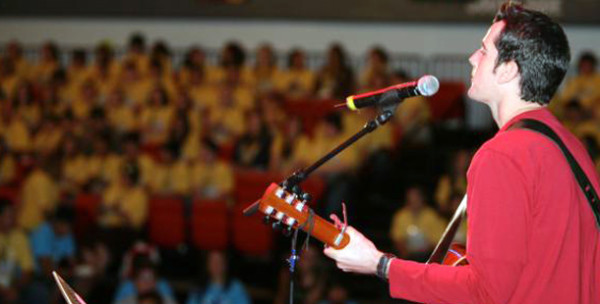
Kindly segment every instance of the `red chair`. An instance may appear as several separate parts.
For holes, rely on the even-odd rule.
[[[5,186],[1,186],[0,189],[0,198],[3,198],[10,201],[13,205],[17,204],[19,200],[19,188],[15,187]]]
[[[194,200],[191,223],[192,243],[196,248],[204,250],[223,250],[227,248],[229,240],[229,230],[228,209],[225,201]]]
[[[247,217],[243,215],[242,211],[244,207],[239,205],[234,208],[232,218],[232,239],[234,248],[244,255],[254,257],[263,257],[268,256],[273,248],[273,232],[271,226],[263,224],[260,213],[258,211],[255,215]]]
[[[97,217],[97,212],[98,208],[101,203],[102,199],[100,195],[91,193],[80,192],[75,199],[75,216],[74,231],[77,238],[81,239],[86,236],[88,232],[92,229],[96,221]]]
[[[183,201],[176,197],[165,196],[167,197],[156,196],[158,197],[152,197],[149,201],[149,207],[148,230],[149,239],[155,244],[161,247],[173,249],[185,242],[185,229],[184,206]]]
[[[254,202],[258,199],[261,198],[264,192],[271,183],[276,183],[281,181],[283,177],[280,173],[272,172],[267,172],[255,170],[236,170],[234,177],[235,181],[234,198],[238,205],[246,206]]]
[[[454,118],[464,118],[465,109],[464,100],[466,92],[466,88],[464,82],[449,82],[445,81],[440,83],[440,87],[438,92],[432,96],[428,98],[428,102],[432,121],[437,122]]]

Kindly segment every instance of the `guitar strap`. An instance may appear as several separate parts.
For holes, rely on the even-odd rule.
[[[561,150],[569,164],[575,177],[577,180],[580,187],[585,195],[596,220],[597,226],[600,229],[600,200],[592,184],[585,173],[569,150],[556,133],[549,127],[545,124],[539,121],[531,119],[524,119],[515,123],[508,128],[508,130],[515,129],[517,128],[531,130],[540,133],[553,141]]]

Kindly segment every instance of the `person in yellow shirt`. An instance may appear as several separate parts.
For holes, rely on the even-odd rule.
[[[152,88],[152,82],[151,82],[141,74],[138,64],[135,61],[132,60],[123,62],[123,70],[122,70],[120,80],[118,85],[123,90],[127,104],[135,107],[143,105],[147,99]]]
[[[147,221],[148,207],[148,200],[147,195],[144,189],[140,184],[140,173],[136,163],[125,163],[122,168],[120,181],[108,187],[103,194],[102,201],[99,212],[99,222],[101,226],[108,229],[113,228],[128,228],[136,231],[140,231]]]
[[[153,166],[152,177],[150,184],[150,188],[153,193],[164,194],[173,194],[185,196],[190,194],[191,188],[191,169],[192,161],[188,159],[178,159],[178,147],[173,145],[166,144],[161,147],[160,160]]]
[[[218,103],[219,97],[219,86],[205,81],[206,73],[199,67],[196,67],[188,69],[188,84],[187,89],[189,92],[190,97],[193,101],[195,109],[200,110],[208,109],[216,107]]]
[[[305,158],[306,152],[310,150],[310,139],[303,132],[301,119],[296,116],[292,116],[287,121],[282,131],[278,132],[275,132],[273,143],[271,147],[271,155],[269,169],[273,171],[291,173],[305,166],[309,165],[311,161],[315,161],[317,159],[309,159]]]
[[[0,264],[3,268],[0,272],[0,302],[5,303],[19,303],[25,299],[19,297],[31,281],[33,276],[34,264],[33,254],[29,245],[29,238],[25,232],[15,226],[15,211],[10,202],[4,199],[0,199]]]
[[[86,155],[83,153],[80,141],[72,136],[67,136],[63,139],[62,146],[62,158],[61,162],[62,166],[61,171],[61,186],[62,192],[71,193],[77,193],[87,182],[89,178]]]
[[[390,73],[388,65],[389,57],[387,53],[383,47],[379,46],[374,46],[368,51],[367,61],[359,79],[359,85],[361,89],[368,90],[372,90],[380,88],[383,88],[378,85],[378,78],[390,78]]]
[[[163,88],[166,92],[168,96],[169,100],[173,100],[177,96],[178,89],[171,73],[166,73],[165,70],[167,67],[164,62],[167,59],[163,59],[157,58],[158,59],[153,58],[149,64],[148,72],[147,81],[151,83],[153,87],[159,86]]]
[[[13,155],[7,148],[4,138],[0,136],[0,186],[9,184],[13,182],[16,175],[17,164]]]
[[[191,185],[193,194],[198,198],[223,199],[227,200],[231,199],[231,195],[234,188],[234,177],[233,170],[229,163],[222,160],[218,159],[218,149],[217,145],[208,139],[204,139],[200,146],[200,150],[196,158],[192,168],[192,183]]]
[[[45,220],[46,215],[52,212],[59,198],[59,188],[54,179],[45,169],[47,161],[42,157],[38,156],[34,163],[30,173],[26,177],[21,188],[21,202],[18,219],[18,225],[28,231],[35,229],[41,223]]]
[[[279,78],[281,75],[280,71],[277,66],[276,57],[273,48],[270,44],[266,43],[259,46],[256,56],[256,62],[253,69],[255,85],[258,95],[262,96],[269,93],[275,89],[275,80]]]
[[[114,59],[114,55],[111,47],[108,44],[104,43],[97,46],[95,50],[95,59],[93,65],[89,66],[88,78],[96,82],[100,98],[106,98],[120,80],[120,64]]]
[[[123,150],[122,160],[122,164],[135,164],[137,169],[139,172],[139,181],[140,185],[145,186],[149,185],[150,181],[152,178],[153,167],[155,162],[149,155],[140,152],[140,135],[137,133],[130,133],[123,136],[121,145]]]
[[[211,81],[213,81],[218,77],[214,76],[218,73],[217,70],[218,68],[208,63],[206,59],[206,55],[204,51],[201,47],[197,46],[192,46],[186,53],[184,61],[182,66],[177,73],[177,79],[180,87],[186,88],[190,86],[191,79],[191,75],[192,71],[197,70],[202,74],[202,78],[207,84]]]
[[[173,72],[172,63],[171,59],[172,55],[166,42],[162,40],[159,40],[154,43],[151,50],[150,55],[150,61],[158,61],[162,67],[161,70],[162,74],[159,76],[162,78],[167,78],[171,79],[173,76]]]
[[[429,254],[441,236],[445,228],[445,223],[437,214],[433,208],[427,206],[425,197],[422,189],[418,187],[412,186],[407,189],[406,193],[404,206],[393,215],[390,231],[390,237],[399,255],[404,258],[423,262],[427,259]]]
[[[306,67],[305,60],[305,52],[298,48],[291,50],[288,56],[288,68],[280,73],[278,78],[274,79],[276,88],[288,98],[292,100],[304,99],[311,97],[314,92],[316,77],[314,72]]]
[[[121,135],[139,130],[139,116],[136,110],[141,111],[140,107],[135,107],[128,105],[125,103],[123,91],[117,87],[111,91],[107,97],[105,105],[107,116],[108,124],[114,132]]]
[[[104,138],[103,136],[97,135],[93,140],[93,151],[86,159],[86,166],[88,179],[92,182],[92,189],[101,189],[107,186],[118,182],[121,174],[122,161],[121,157],[109,149],[108,139]]]
[[[211,133],[210,135],[219,146],[233,143],[235,139],[243,133],[245,129],[245,113],[247,108],[241,105],[240,99],[236,98],[235,89],[226,85],[220,88],[219,97],[219,103],[213,108],[209,110],[209,129]]]
[[[27,126],[30,131],[38,128],[42,118],[42,110],[39,102],[34,95],[34,86],[29,82],[21,82],[17,87],[16,94],[13,98],[12,102],[17,113],[23,120]]]
[[[237,166],[241,167],[259,169],[264,170],[268,169],[270,158],[272,135],[267,126],[261,113],[257,111],[251,111],[246,114],[246,126],[245,131],[235,143],[234,154],[233,160]]]
[[[55,71],[60,68],[59,56],[59,52],[58,48],[55,43],[51,42],[46,42],[42,47],[40,53],[40,60],[37,65],[33,66],[31,72],[30,79],[36,83],[44,84],[48,83]]]
[[[89,78],[90,70],[87,65],[87,54],[85,49],[81,48],[77,48],[72,51],[71,56],[70,64],[67,68],[67,77],[70,83],[74,84],[76,86],[81,83],[85,80]]]
[[[325,64],[320,70],[317,76],[316,89],[316,97],[324,99],[344,99],[355,91],[355,84],[354,73],[347,61],[346,53],[343,47],[339,44],[334,44],[329,47],[327,54],[327,60]]]
[[[145,76],[147,74],[149,65],[150,58],[146,52],[146,40],[145,36],[141,33],[133,33],[130,37],[128,45],[128,50],[122,60],[123,68],[127,62],[134,62],[138,68],[141,76]]]
[[[10,61],[14,64],[15,72],[18,77],[22,79],[27,79],[30,75],[30,71],[32,67],[29,61],[23,56],[23,52],[22,45],[17,40],[13,40],[8,43],[6,48],[6,52]]]
[[[18,75],[15,68],[15,65],[12,60],[7,57],[2,57],[0,60],[0,89],[3,93],[7,100],[16,95],[18,86],[23,80],[24,78]]]
[[[74,117],[79,120],[84,120],[90,117],[91,110],[99,105],[99,97],[97,88],[95,82],[91,80],[87,80],[80,84],[77,96],[71,103],[69,108]]]
[[[55,153],[58,149],[63,137],[63,133],[60,127],[59,122],[57,117],[53,116],[49,116],[44,119],[39,130],[35,134],[32,141],[33,149],[36,153],[49,156]]]
[[[163,87],[157,86],[151,92],[147,106],[142,109],[140,121],[140,129],[142,133],[144,144],[159,146],[165,143],[168,137],[171,125],[174,118],[174,107],[169,102],[169,97],[166,91]]]
[[[225,44],[221,51],[220,58],[219,67],[212,73],[207,74],[207,81],[217,84],[222,83],[227,77],[227,70],[232,69],[237,70],[240,76],[240,83],[247,86],[254,86],[255,82],[254,75],[251,68],[246,65],[246,53],[243,47],[237,42],[232,41]]]
[[[10,103],[7,103],[3,105],[1,114],[2,118],[0,122],[1,126],[0,126],[8,147],[12,151],[16,153],[28,152],[31,148],[31,134],[26,123],[20,114],[14,112]]]
[[[594,108],[600,106],[600,73],[596,72],[597,64],[597,57],[591,52],[585,52],[580,55],[578,62],[578,74],[567,81],[560,95],[559,100],[560,105],[558,110],[559,114],[563,113],[564,109],[561,109],[568,103],[574,101],[579,102],[583,108],[589,111],[593,111]]]
[[[445,172],[439,179],[434,194],[435,201],[438,208],[443,215],[451,216],[454,211],[454,209],[450,202],[453,195],[462,195],[466,194],[466,189],[467,185],[466,176],[471,159],[471,152],[465,149],[460,149],[454,153],[452,160],[449,164],[447,172]]]

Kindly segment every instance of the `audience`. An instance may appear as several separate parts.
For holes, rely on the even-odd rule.
[[[130,262],[135,270],[121,279],[115,270],[123,267],[122,257],[138,239],[148,241],[147,228],[153,195],[173,196],[186,202],[212,200],[225,201],[228,209],[236,205],[236,190],[244,186],[236,183],[236,171],[259,171],[287,175],[316,161],[357,131],[378,114],[378,109],[364,109],[359,112],[337,112],[328,106],[328,99],[343,100],[352,93],[382,88],[411,80],[406,71],[398,70],[396,58],[377,45],[369,49],[361,69],[357,69],[340,43],[330,45],[320,69],[315,70],[315,56],[298,47],[288,51],[284,65],[279,65],[278,54],[270,43],[260,44],[251,57],[239,42],[228,42],[215,58],[199,46],[191,46],[180,63],[165,41],[148,42],[142,33],[131,35],[124,55],[104,41],[91,50],[77,47],[63,57],[57,44],[45,42],[35,62],[17,41],[9,41],[0,59],[0,299],[1,303],[47,303],[52,300],[51,270],[63,271],[89,303],[181,303],[187,288],[172,288],[166,278],[158,277],[159,261]],[[340,213],[342,200],[352,209],[365,198],[378,197],[362,193],[366,181],[393,185],[395,181],[386,176],[373,177],[368,174],[394,171],[399,154],[404,155],[414,147],[434,149],[446,157],[449,148],[436,146],[436,129],[425,98],[406,99],[389,122],[329,162],[314,174],[325,182],[325,191],[316,207],[321,214]],[[434,189],[432,208],[420,187],[408,188],[403,207],[394,214],[389,241],[403,257],[424,260],[437,241],[445,223],[464,195],[471,148],[456,144],[457,152],[448,162],[443,156],[432,172],[400,172],[395,174],[425,176],[425,186]],[[553,109],[582,140],[600,168],[600,98],[596,55],[585,51],[577,63],[577,75],[568,80]],[[243,282],[230,276],[230,251],[209,253],[204,279],[188,299],[188,303],[250,303],[253,292],[247,292]],[[312,247],[303,252],[298,268],[298,303],[352,303],[347,285],[328,281],[318,250]],[[274,303],[286,303],[289,272],[282,269]],[[82,205],[77,197],[88,194],[98,198],[98,204]],[[177,254],[188,255],[187,239],[175,250]],[[94,226],[83,237],[76,238],[82,225]],[[466,227],[462,227],[457,240],[465,243]],[[80,217],[82,210],[92,210],[88,217]]]

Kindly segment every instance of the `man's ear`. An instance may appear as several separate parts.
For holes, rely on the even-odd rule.
[[[511,60],[512,61],[505,62],[499,65],[496,69],[496,78],[499,84],[505,84],[510,82],[516,79],[520,76],[519,72],[519,68],[515,61]]]

